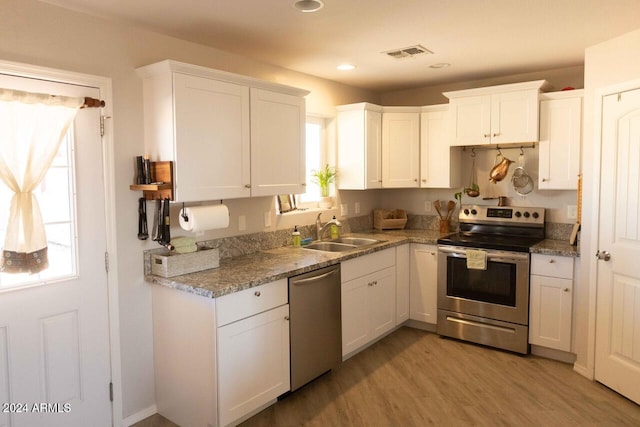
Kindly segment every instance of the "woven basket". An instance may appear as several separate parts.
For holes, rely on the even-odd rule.
[[[373,212],[373,221],[375,230],[398,229],[403,229],[407,222],[407,215],[405,210],[399,209],[375,209]]]

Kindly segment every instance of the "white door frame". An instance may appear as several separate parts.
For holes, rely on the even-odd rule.
[[[0,72],[18,76],[49,80],[57,82],[99,88],[101,99],[105,101],[105,106],[102,114],[110,119],[104,120],[103,153],[103,168],[104,178],[106,250],[108,255],[109,265],[109,271],[107,275],[108,295],[109,329],[111,372],[111,379],[113,386],[112,421],[114,426],[120,426],[122,422],[122,391],[119,322],[117,248],[115,193],[115,174],[113,128],[113,120],[112,83],[110,78],[55,69],[19,63],[0,60]]]
[[[581,277],[589,277],[588,290],[588,322],[587,355],[586,366],[581,369],[575,369],[582,374],[592,380],[595,378],[595,370],[596,310],[598,278],[598,263],[595,257],[595,253],[599,246],[600,196],[601,166],[602,138],[602,107],[604,97],[614,94],[640,88],[640,79],[602,87],[594,91],[594,114],[592,118],[593,124],[592,159],[593,165],[597,165],[593,170],[593,178],[591,182],[591,216],[588,230],[584,230],[587,238],[582,241],[587,243],[584,251],[582,251],[581,259],[585,266],[581,268],[582,272]]]

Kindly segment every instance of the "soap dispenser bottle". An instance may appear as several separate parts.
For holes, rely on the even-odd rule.
[[[337,221],[335,214],[332,219],[334,222],[335,223],[331,224],[330,230],[330,234],[332,239],[337,239],[339,236],[339,229],[337,225],[336,226],[335,221]]]
[[[297,225],[295,225],[294,228],[294,230],[292,234],[292,243],[294,247],[300,247],[301,245],[301,235],[297,228]]]

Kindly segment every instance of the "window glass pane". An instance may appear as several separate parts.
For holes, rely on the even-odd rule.
[[[322,169],[322,126],[320,123],[310,122],[306,122],[306,160],[307,182],[307,192],[299,197],[302,202],[310,202],[320,200],[320,188],[314,181],[311,175],[312,171]]]
[[[39,203],[44,222],[47,223],[71,220],[70,205],[70,196],[69,192],[70,182],[69,169],[65,167],[52,167],[48,172],[45,178],[38,187],[35,193]]]

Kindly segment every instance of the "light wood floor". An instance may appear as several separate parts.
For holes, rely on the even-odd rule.
[[[431,333],[404,327],[345,362],[339,368],[286,397],[242,424],[243,427],[300,426],[423,426],[427,425],[450,426],[640,426],[640,407],[602,385],[588,380],[574,372],[570,365],[533,356],[522,356],[444,338]],[[171,427],[176,426],[157,415],[135,425],[134,427]]]

